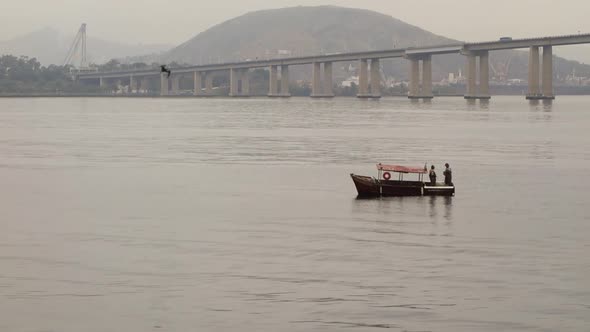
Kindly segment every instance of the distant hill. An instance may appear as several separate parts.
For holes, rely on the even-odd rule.
[[[55,64],[61,65],[74,38],[74,35],[68,36],[63,36],[57,31],[51,28],[46,28],[6,41],[0,41],[0,55],[5,54],[11,54],[17,56],[24,55],[37,58],[43,65]],[[89,35],[87,42],[87,49],[89,61],[97,64],[101,64],[107,62],[111,59],[145,54],[150,53],[157,53],[168,50],[173,46],[157,44],[133,45],[108,41],[96,38]]]
[[[131,45],[95,39],[89,31],[88,49],[89,61],[99,64],[104,63],[115,57],[125,63],[132,62],[198,64],[320,54],[438,45],[459,42],[452,39],[437,35],[384,14],[366,10],[327,6],[295,7],[251,12],[216,25],[174,48],[168,45]],[[61,36],[56,30],[47,28],[4,42],[0,42],[0,54],[25,55],[36,58],[43,64],[61,64],[74,36]],[[499,51],[490,53],[491,74],[508,70],[508,78],[527,79],[528,55],[527,51]],[[451,74],[464,70],[465,60],[461,55],[446,55],[433,57],[433,79],[439,80]],[[575,71],[578,76],[590,76],[590,66],[558,57],[555,61],[555,74],[559,77],[565,77]],[[382,68],[385,75],[407,80],[409,70],[407,61],[403,59],[383,60]],[[355,63],[339,63],[334,66],[335,81],[355,74]],[[310,79],[310,66],[295,66],[292,71],[292,79]],[[578,49],[568,48],[564,54]],[[580,53],[586,49],[579,45]],[[561,55],[560,47],[554,51]]]
[[[372,50],[435,45],[454,43],[459,41],[437,35],[389,16],[372,11],[329,6],[297,7],[252,12],[224,22],[205,31],[166,53],[157,60],[165,62],[200,64],[262,58],[309,55],[314,54]],[[491,52],[492,67],[500,72],[509,62],[510,66],[509,74],[511,78],[527,78],[528,54],[522,51]],[[433,57],[433,77],[437,80],[447,76],[449,72],[457,73],[465,67],[463,56],[456,55],[446,55]],[[408,63],[402,59],[383,61],[383,69],[386,74],[405,79],[408,75]],[[590,66],[582,65],[576,62],[557,59],[555,66],[555,74],[566,76],[575,66],[577,74],[590,73]],[[348,64],[342,64],[335,69],[335,76],[345,77]]]
[[[209,61],[209,59],[226,61],[250,58],[276,56],[279,50],[290,52],[293,56],[324,53],[398,48],[456,42],[450,39],[439,36],[386,15],[366,10],[326,6],[318,7],[298,7],[252,12],[217,25],[198,35],[167,53],[167,59],[183,62],[196,63]]]

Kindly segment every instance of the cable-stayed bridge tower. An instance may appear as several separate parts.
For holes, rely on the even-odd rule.
[[[92,71],[88,64],[87,55],[87,44],[86,25],[84,22],[79,29],[75,37],[73,42],[68,51],[63,63],[64,66],[69,65],[73,66],[77,71]]]

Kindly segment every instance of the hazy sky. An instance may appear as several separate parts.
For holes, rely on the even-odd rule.
[[[88,23],[88,34],[105,39],[135,43],[181,43],[200,32],[227,19],[255,10],[305,5],[333,5],[374,10],[392,16],[440,35],[467,41],[496,39],[500,36],[539,36],[590,32],[590,1],[586,0],[396,0],[325,0],[321,1],[303,0],[157,0],[0,0],[0,40],[4,40],[45,27],[53,27],[62,32],[75,33],[82,21]]]

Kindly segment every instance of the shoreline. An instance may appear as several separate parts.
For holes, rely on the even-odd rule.
[[[0,94],[0,98],[82,98],[148,98],[157,99],[161,98],[170,99],[209,99],[213,98],[218,99],[236,99],[259,98],[267,98],[269,97],[264,95],[244,96],[236,96],[234,97],[221,95],[207,96],[181,95],[175,96],[145,95],[119,95],[111,94],[107,95],[101,94],[100,95],[94,94]],[[439,95],[434,95],[434,98],[449,97],[464,97],[464,94],[443,94]],[[495,97],[512,96],[517,97],[526,97],[526,95],[516,94],[497,94],[491,97]],[[407,97],[407,95],[382,95],[381,98],[400,98]],[[560,94],[556,96],[590,96],[590,94]],[[358,98],[355,96],[335,96],[328,99],[339,98]],[[309,96],[292,96],[289,98],[312,98]]]

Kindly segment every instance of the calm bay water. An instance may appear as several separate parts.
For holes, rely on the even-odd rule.
[[[414,103],[402,98],[362,101],[346,97],[332,100],[206,99],[0,99],[0,330],[18,332],[79,331],[369,331],[384,328],[399,331],[590,331],[590,214],[589,210],[590,128],[590,97],[560,97],[551,104],[531,104],[518,97],[496,97],[488,104],[470,103],[458,98],[439,98],[429,103]],[[449,197],[358,200],[348,173],[374,175],[377,161],[413,165],[435,164],[441,176],[444,162],[451,163],[458,195]]]

